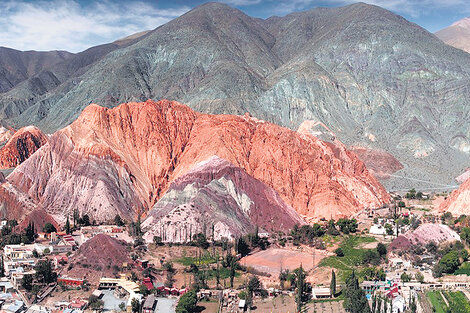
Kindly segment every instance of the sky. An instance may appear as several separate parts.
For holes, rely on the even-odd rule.
[[[72,52],[78,52],[95,45],[111,42],[115,40],[140,31],[153,29],[181,15],[206,1],[196,0],[104,0],[98,1],[82,0],[0,0],[0,45],[20,50],[64,50]],[[423,27],[432,33],[449,25],[456,21],[470,15],[470,0],[363,0],[363,2],[377,5],[390,10]],[[353,0],[219,0],[239,9],[251,16],[265,18],[275,15],[282,16],[293,12],[306,10],[317,7],[336,7],[358,2]]]

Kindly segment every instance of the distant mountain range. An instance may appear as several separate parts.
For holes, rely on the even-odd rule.
[[[404,166],[394,166],[398,171],[383,182],[391,189],[410,188],[444,188],[468,166],[470,147],[470,92],[470,54],[446,45],[434,35],[401,17],[379,7],[360,3],[338,8],[321,8],[265,19],[252,18],[240,11],[220,3],[207,3],[156,29],[125,40],[91,48],[81,53],[59,57],[9,84],[0,95],[0,124],[17,128],[33,123],[46,132],[53,132],[73,122],[87,105],[93,102],[112,107],[124,102],[152,99],[169,99],[186,103],[198,111],[210,113],[250,114],[262,119],[295,129],[306,120],[324,123],[345,145],[389,152]]]
[[[435,33],[436,36],[449,45],[450,45],[470,53],[470,16],[460,20],[454,23],[450,26],[443,29]]]

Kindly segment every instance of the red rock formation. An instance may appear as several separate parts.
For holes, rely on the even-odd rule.
[[[449,212],[455,216],[459,216],[463,214],[468,215],[470,214],[470,178],[460,185],[458,189],[453,191],[447,198],[439,207],[439,212]]]
[[[0,149],[0,169],[5,169],[15,167],[22,163],[43,145],[47,142],[47,137],[37,127],[29,126],[20,129],[10,138],[3,148]]]
[[[355,146],[349,149],[356,154],[365,164],[370,172],[378,179],[386,179],[390,178],[390,175],[402,169],[403,165],[392,155],[386,151],[377,149],[372,149],[364,147]]]
[[[364,207],[377,207],[389,201],[388,193],[367,170],[363,163],[342,145],[326,143],[308,134],[303,134],[246,116],[216,115],[200,114],[179,103],[164,100],[159,102],[129,103],[110,109],[94,105],[88,106],[74,123],[53,135],[47,144],[13,172],[8,179],[17,189],[27,194],[50,213],[61,216],[75,208],[88,213],[98,220],[104,220],[116,213],[128,218],[135,217],[136,211],[147,211],[166,191],[173,180],[186,173],[196,164],[216,155],[243,169],[250,175],[276,190],[283,200],[301,214],[310,217],[332,217],[347,216]]]
[[[44,227],[45,224],[48,223],[53,224],[56,229],[56,230],[60,231],[61,229],[59,225],[45,210],[41,209],[35,209],[24,218],[18,226],[21,230],[22,229],[26,228],[32,222],[37,232],[41,232]]]

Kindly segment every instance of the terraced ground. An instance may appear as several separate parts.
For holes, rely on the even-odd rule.
[[[441,291],[437,290],[435,291],[430,291],[426,293],[427,298],[433,308],[433,312],[440,313],[445,313],[449,311],[453,313],[461,313],[470,312],[470,304],[469,300],[466,296],[462,291]]]

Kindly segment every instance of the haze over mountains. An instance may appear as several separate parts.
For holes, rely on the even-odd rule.
[[[89,103],[94,102],[110,107],[129,101],[142,101],[150,98],[177,100],[201,112],[240,114],[248,112],[256,117],[295,129],[305,120],[322,121],[345,145],[386,151],[395,157],[404,167],[383,183],[391,189],[414,187],[431,188],[455,183],[454,179],[467,167],[470,150],[470,109],[469,102],[470,55],[445,44],[429,32],[397,15],[378,7],[361,3],[339,8],[320,8],[264,20],[250,17],[238,10],[219,3],[209,3],[200,6],[178,18],[140,37],[92,48],[48,67],[0,95],[0,121],[16,128],[31,124],[37,125],[46,132],[52,132],[73,122]]]

